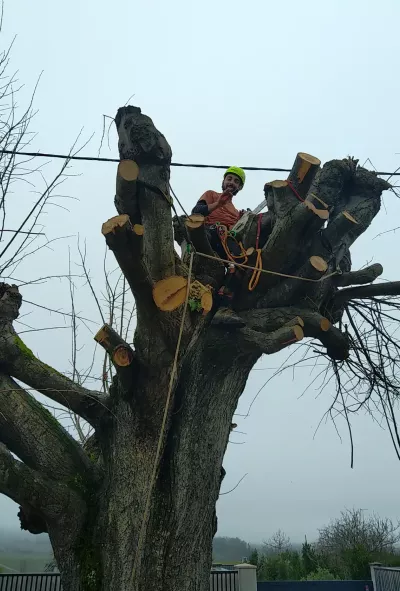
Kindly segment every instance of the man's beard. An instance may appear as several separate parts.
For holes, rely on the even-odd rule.
[[[225,183],[223,181],[222,185],[222,189],[223,191],[227,191],[231,192],[234,197],[239,191],[239,189],[235,187],[233,187],[225,186]]]

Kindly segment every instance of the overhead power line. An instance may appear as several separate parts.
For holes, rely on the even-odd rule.
[[[97,157],[67,155],[36,152],[29,152],[6,150],[0,150],[0,153],[19,156],[38,157],[54,158],[84,161],[109,162],[118,163],[120,159]],[[231,165],[215,165],[203,164],[181,163],[172,162],[170,166],[177,167],[182,167],[208,169],[227,169]],[[291,169],[275,167],[264,167],[242,166],[241,169],[248,171],[259,171],[282,172],[290,172]],[[384,176],[400,176],[399,168],[396,172],[376,172],[377,175]]]

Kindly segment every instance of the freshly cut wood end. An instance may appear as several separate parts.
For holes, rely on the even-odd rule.
[[[119,176],[121,176],[124,180],[129,181],[136,181],[139,175],[139,168],[136,162],[132,160],[122,160],[118,165],[118,169],[117,171]]]
[[[120,345],[115,348],[112,355],[112,359],[115,364],[121,367],[125,367],[129,366],[132,362],[134,357],[131,349],[123,345]]]
[[[329,217],[329,213],[327,209],[317,209],[314,204],[307,200],[304,201],[305,206],[321,219],[326,221]]]
[[[211,292],[207,291],[205,292],[204,292],[201,298],[201,305],[203,309],[203,315],[205,315],[209,312],[211,311],[213,304],[213,298]]]
[[[315,199],[319,203],[326,209],[328,209],[328,204],[327,204],[319,197],[314,193],[309,193],[309,194],[306,199],[307,201],[311,201],[311,199]]]
[[[325,317],[321,319],[320,323],[320,327],[323,332],[327,332],[331,327],[331,322]]]
[[[156,283],[153,289],[153,299],[158,308],[163,311],[172,311],[176,309],[185,302],[187,287],[187,279],[181,276],[171,276]]]
[[[121,215],[115,216],[106,221],[102,226],[102,235],[106,235],[113,232],[118,228],[122,228],[127,225],[130,225],[129,217],[126,213]]]
[[[293,328],[295,338],[298,341],[302,340],[304,337],[304,332],[302,327],[298,325],[295,325]]]
[[[141,236],[144,234],[144,226],[140,224],[134,224],[133,227],[133,231],[136,235]]]
[[[96,334],[94,337],[94,340],[100,344],[103,345],[103,343],[107,343],[108,339],[107,330],[108,326],[105,324]]]
[[[345,211],[341,212],[343,213],[344,217],[354,224],[358,224],[358,222],[349,212]]]
[[[322,273],[326,271],[328,267],[327,263],[322,257],[313,255],[309,258],[310,263],[314,268]]]
[[[204,216],[200,214],[192,214],[186,219],[185,224],[188,228],[192,229],[196,229],[203,225],[205,220]]]
[[[302,318],[298,316],[297,316],[285,323],[285,326],[289,326],[287,327],[298,325],[302,327],[304,327],[304,322]]]
[[[299,158],[305,162],[309,163],[309,164],[318,166],[322,163],[321,162],[318,158],[311,155],[307,153],[301,152],[299,152],[298,155]]]
[[[275,180],[268,184],[268,185],[275,189],[282,188],[288,186],[288,184],[287,180]]]

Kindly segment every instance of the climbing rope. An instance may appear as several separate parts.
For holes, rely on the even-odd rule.
[[[132,581],[134,578],[143,545],[147,519],[149,514],[152,494],[156,478],[158,464],[160,456],[171,399],[174,380],[176,374],[183,332],[189,297],[192,272],[193,262],[195,251],[191,250],[190,256],[186,294],[175,353],[171,371],[167,396],[165,404],[162,422],[154,460],[146,501],[136,552],[132,575]]]
[[[248,287],[248,291],[253,291],[258,284],[261,275],[262,267],[262,249],[259,248],[259,244],[261,231],[262,214],[260,213],[258,216],[257,229],[255,249],[257,253],[257,256],[255,265],[255,269],[249,282]]]
[[[249,291],[253,291],[255,289],[258,284],[262,271],[263,273],[262,262],[262,250],[257,248],[256,253],[257,251],[257,256],[255,265],[253,273],[251,277],[248,285],[248,289]]]
[[[236,262],[236,259],[244,259],[243,263],[247,263],[248,257],[246,252],[241,241],[236,240],[236,233],[233,231],[229,231],[227,227],[221,224],[217,224],[217,232],[221,242],[223,248],[229,260],[234,263]],[[237,244],[240,249],[240,255],[233,255],[230,251],[228,244],[228,239],[232,240]]]
[[[234,262],[230,260],[223,259],[219,259],[220,261],[228,264],[232,264],[238,267],[273,275],[282,277],[287,278],[300,280],[314,283],[318,283],[323,281],[331,277],[337,275],[342,273],[337,270],[333,272],[318,279],[313,279],[282,273],[275,271],[264,269],[258,269],[257,267],[239,263]],[[209,255],[196,251],[195,254],[201,257],[213,260],[215,260],[215,256]]]

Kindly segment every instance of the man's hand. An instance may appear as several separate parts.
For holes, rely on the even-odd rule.
[[[223,206],[227,203],[232,200],[233,196],[233,195],[230,191],[226,190],[221,195],[218,200],[218,208],[219,208]]]
[[[227,203],[232,200],[233,196],[233,194],[232,193],[228,191],[224,191],[220,196],[218,200],[208,206],[209,213],[211,213],[216,210],[222,207]]]

